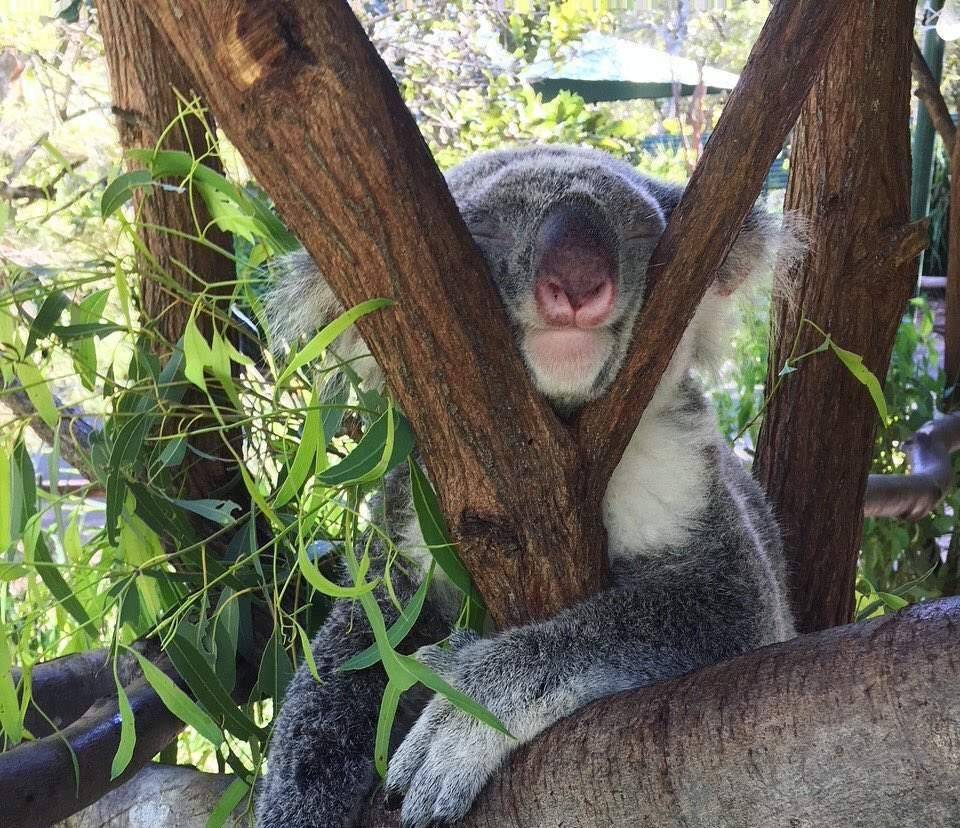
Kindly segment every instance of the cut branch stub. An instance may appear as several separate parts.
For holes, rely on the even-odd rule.
[[[440,174],[392,79],[346,2],[224,2],[136,0],[190,66],[219,121],[346,307],[377,296],[395,299],[397,306],[361,320],[359,327],[413,426],[463,558],[496,621],[504,626],[550,615],[604,586],[606,579],[605,539],[598,500],[584,507],[586,479],[575,443],[528,381],[482,258],[469,235]]]
[[[792,127],[838,33],[854,14],[864,13],[867,2],[824,3],[820,0],[781,0],[773,7],[737,86],[654,253],[648,273],[648,295],[635,326],[634,341],[622,372],[622,379],[606,397],[584,409],[579,422],[580,439],[593,465],[593,486],[604,489],[683,334],[761,190],[763,180]]]

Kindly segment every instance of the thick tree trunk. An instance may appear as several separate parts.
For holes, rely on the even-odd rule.
[[[235,276],[233,262],[214,247],[231,252],[230,236],[210,224],[210,216],[201,198],[156,187],[136,192],[135,202],[139,224],[136,230],[144,245],[137,258],[142,315],[149,326],[161,336],[156,349],[164,354],[181,338],[195,301],[209,285],[212,295],[230,294]],[[206,155],[208,140],[201,120],[189,115],[172,127],[182,108],[177,92],[190,101],[197,91],[191,73],[132,0],[97,0],[98,19],[111,81],[113,105],[122,146],[126,150],[158,147]],[[226,493],[223,488],[235,479],[235,462],[221,435],[214,431],[191,438],[191,444],[203,454],[189,454],[178,478],[188,498],[207,498]],[[223,328],[227,321],[225,304],[218,306],[208,300],[207,309],[216,311],[218,327]],[[207,333],[214,320],[209,312],[198,315],[198,326]],[[207,405],[197,393],[188,397],[188,404]],[[220,164],[214,155],[205,157],[204,163],[217,169]],[[202,235],[213,247],[201,244],[189,237]],[[184,421],[196,425],[195,417]]]
[[[784,0],[777,4],[686,198],[677,209],[654,260],[651,291],[637,327],[651,336],[638,337],[618,392],[586,413],[576,430],[578,443],[545,406],[523,371],[509,330],[482,261],[391,78],[345,2],[233,2],[214,8],[200,0],[138,2],[190,65],[224,127],[346,306],[380,295],[400,300],[396,308],[362,319],[359,326],[413,425],[467,566],[496,621],[504,626],[550,615],[604,585],[606,567],[599,503],[607,482],[680,337],[759,190],[764,170],[777,152],[836,33],[864,2],[825,4],[810,0]]]
[[[691,828],[890,828],[957,825],[960,818],[960,649],[960,599],[950,599],[873,622],[835,629],[764,649],[664,684],[597,702],[562,721],[519,752],[482,795],[465,824],[479,828]],[[68,821],[63,828],[154,828],[158,825],[202,828],[201,801],[209,808],[228,783],[228,778],[152,766],[100,802]],[[385,815],[377,802],[365,821],[366,828],[397,828],[396,814]]]
[[[845,28],[801,116],[794,143],[786,207],[807,218],[811,250],[792,275],[797,289],[792,301],[778,300],[773,314],[776,343],[771,355],[768,388],[772,386],[797,342],[797,354],[815,346],[823,337],[802,320],[814,321],[841,346],[862,356],[867,367],[883,381],[887,370],[894,336],[914,280],[914,259],[926,242],[921,228],[909,228],[909,112],[914,0],[872,1]],[[864,494],[879,416],[865,388],[831,353],[822,353],[788,376],[772,399],[761,431],[755,465],[756,475],[772,499],[783,526],[792,596],[800,631],[811,631],[847,622],[852,618],[855,569],[862,529]]]

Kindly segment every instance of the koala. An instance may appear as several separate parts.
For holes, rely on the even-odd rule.
[[[391,755],[385,786],[388,800],[400,805],[403,828],[443,824],[464,818],[481,789],[517,746],[594,699],[668,679],[795,635],[785,594],[783,557],[777,526],[762,491],[719,436],[712,411],[693,372],[717,365],[729,336],[733,294],[770,270],[776,255],[795,255],[799,242],[773,218],[755,207],[702,301],[607,487],[602,506],[610,559],[610,587],[545,621],[477,637],[458,630],[443,648],[437,645],[457,616],[456,593],[442,577],[436,577],[422,615],[405,645],[443,677],[496,715],[514,738],[505,737],[440,698],[410,700],[397,718],[401,738]],[[533,146],[481,154],[448,172],[447,181],[467,226],[485,257],[531,379],[559,413],[569,414],[616,383],[644,299],[649,259],[682,192],[598,151],[562,146]],[[301,666],[278,715],[257,814],[259,828],[338,828],[353,825],[376,781],[372,748],[385,676],[381,668],[341,673],[337,666],[373,641],[362,613],[343,601],[335,606],[312,647],[321,683]],[[270,317],[285,336],[303,334],[340,310],[319,270],[305,253],[292,254],[270,301]],[[391,568],[394,590],[402,603],[412,595],[430,558],[412,512],[406,469],[389,474],[382,497],[371,508],[411,565]],[[369,383],[383,382],[358,335],[350,333],[337,346]],[[382,593],[379,598],[389,625],[399,614],[395,603]]]

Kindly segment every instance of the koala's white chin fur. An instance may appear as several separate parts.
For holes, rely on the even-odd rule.
[[[566,399],[584,399],[589,397],[594,384],[614,346],[613,334],[604,329],[581,330],[541,329],[527,332],[522,341],[522,351],[538,389],[548,397]]]

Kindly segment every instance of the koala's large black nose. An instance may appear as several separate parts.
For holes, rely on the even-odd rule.
[[[579,203],[556,204],[544,217],[537,234],[534,291],[539,313],[547,323],[553,326],[587,328],[603,324],[611,314],[615,303],[618,260],[613,248],[610,229],[599,212]]]

